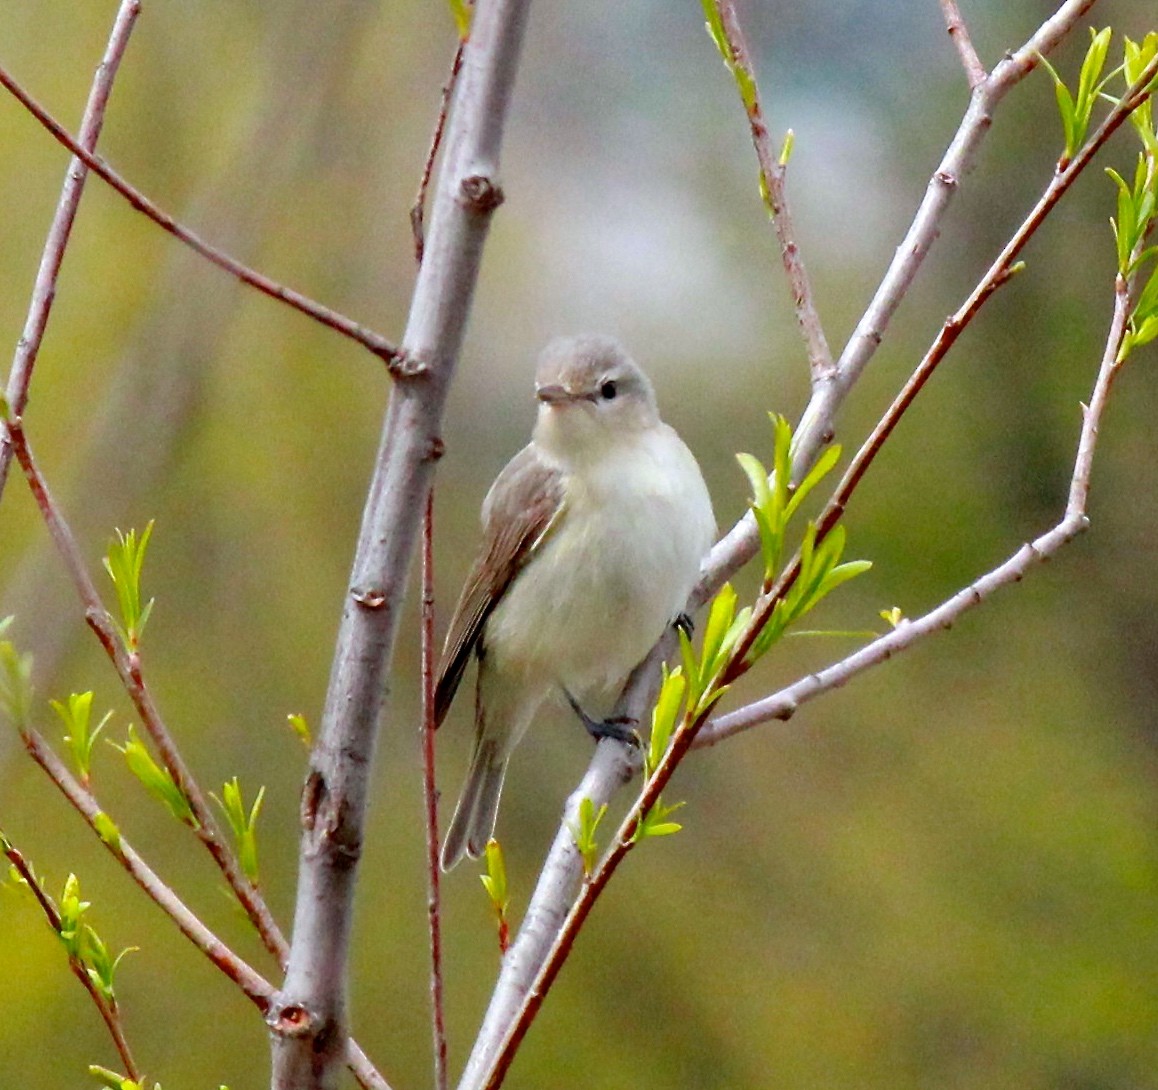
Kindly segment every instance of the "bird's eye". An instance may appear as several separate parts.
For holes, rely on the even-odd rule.
[[[617,385],[615,381],[609,380],[603,383],[600,388],[600,396],[605,400],[613,400],[617,395]]]

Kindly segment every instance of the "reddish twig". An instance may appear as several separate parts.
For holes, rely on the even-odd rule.
[[[433,489],[427,495],[424,517],[422,550],[422,610],[421,627],[422,649],[422,737],[428,885],[428,918],[430,938],[431,969],[430,986],[432,1010],[433,1062],[436,1090],[447,1090],[447,1046],[444,1016],[440,901],[439,831],[437,814],[438,796],[435,775],[435,722],[434,699],[435,685],[433,551]]]
[[[400,359],[397,348],[378,333],[302,294],[277,282],[245,265],[227,253],[213,246],[178,221],[120,175],[100,157],[88,151],[27,92],[6,69],[0,66],[0,82],[53,137],[141,213],[215,265],[257,290],[288,305],[325,326],[361,345],[385,362],[391,373],[399,377],[408,377],[414,373],[414,365]]]
[[[118,1005],[115,1000],[106,998],[89,975],[84,964],[70,953],[68,959],[69,969],[85,988],[102,1018],[129,1077],[136,1082],[141,1082],[141,1073],[134,1060],[121,1023]],[[6,837],[0,834],[0,849],[32,893],[53,931],[60,935],[63,925],[60,913],[55,903],[42,886],[34,871],[22,854]]]
[[[832,377],[834,363],[815,304],[812,288],[796,238],[787,200],[786,187],[787,157],[773,154],[751,60],[732,0],[714,0],[720,16],[733,64],[745,74],[752,87],[751,101],[745,105],[769,210],[780,246],[783,265],[791,288],[797,321],[806,346],[813,386]]]
[[[974,90],[986,80],[988,74],[975,49],[965,23],[960,13],[956,0],[939,0],[949,36],[958,52],[966,74],[970,89]]]
[[[466,41],[459,39],[448,78],[442,89],[440,106],[427,155],[424,164],[414,203],[409,214],[414,242],[416,262],[421,265],[425,246],[424,223],[426,198],[437,154],[441,144],[457,78],[461,68]]]
[[[24,411],[33,370],[43,339],[55,297],[57,281],[88,173],[82,161],[74,157],[68,167],[58,203],[44,246],[23,331],[17,345],[7,383],[6,397],[13,413],[19,415]],[[103,125],[106,107],[118,69],[140,9],[140,0],[122,0],[101,62],[96,71],[85,108],[77,138],[78,145],[91,152],[95,147]],[[5,489],[12,456],[12,446],[0,434],[0,498]]]

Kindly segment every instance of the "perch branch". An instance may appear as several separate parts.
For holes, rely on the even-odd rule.
[[[832,436],[835,413],[873,355],[891,318],[936,238],[959,178],[971,168],[980,144],[991,123],[991,113],[1003,96],[1036,66],[1038,55],[1052,51],[1096,0],[1068,0],[1020,48],[1005,58],[976,90],[964,119],[932,179],[917,213],[865,315],[843,353],[832,380],[815,389],[796,434],[793,469],[800,474]],[[570,832],[580,799],[589,798],[597,808],[638,770],[638,757],[608,744],[599,746],[578,790],[571,796],[515,942],[506,958],[460,1086],[464,1090],[476,1090],[486,1084],[493,1059],[557,937],[583,869]],[[755,525],[750,515],[740,521],[710,552],[688,607],[699,608],[721,584],[753,556],[759,545]],[[654,684],[659,660],[673,649],[667,638],[630,678],[618,710],[641,716]]]

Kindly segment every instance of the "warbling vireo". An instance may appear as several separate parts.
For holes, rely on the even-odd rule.
[[[531,442],[506,465],[491,487],[482,507],[483,543],[456,607],[439,667],[435,703],[436,723],[444,718],[473,651],[478,659],[475,747],[466,781],[442,848],[441,864],[448,871],[465,853],[477,858],[492,835],[508,758],[542,703],[551,695],[567,698],[595,736],[626,736],[623,727],[590,719],[580,710],[583,699],[612,694],[682,611],[716,530],[710,499],[696,459],[674,430],[660,420],[652,383],[615,340],[600,335],[553,340],[542,354],[536,376],[538,414]]]

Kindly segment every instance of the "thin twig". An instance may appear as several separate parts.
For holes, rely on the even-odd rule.
[[[744,36],[732,0],[715,0],[733,63],[746,74],[752,89],[751,104],[745,104],[753,143],[757,156],[767,202],[781,251],[782,261],[790,284],[797,321],[806,346],[813,385],[830,380],[834,365],[831,353],[814,300],[813,290],[801,255],[789,209],[786,190],[787,157],[774,155],[764,117],[754,71]]]
[[[67,170],[56,210],[44,246],[23,331],[17,345],[7,382],[6,397],[12,412],[18,416],[24,411],[33,370],[43,339],[55,297],[58,277],[89,171],[75,156]],[[90,152],[95,148],[104,122],[105,112],[115,78],[140,9],[140,0],[122,0],[102,59],[95,73],[77,137],[78,145]],[[4,493],[12,456],[11,445],[0,434],[0,498]]]
[[[435,1090],[447,1090],[447,1045],[444,1015],[440,893],[439,834],[437,813],[438,797],[435,775],[435,737],[436,729],[434,705],[435,684],[433,550],[433,489],[426,500],[423,530],[421,639],[422,647],[422,737],[428,888],[428,915],[431,963],[430,987],[432,1011],[433,1063]]]
[[[974,90],[984,82],[988,74],[976,51],[965,23],[960,13],[956,0],[939,0],[948,33],[959,54],[966,74],[970,89]]]
[[[141,1073],[134,1060],[121,1022],[118,1005],[114,999],[108,999],[98,988],[81,961],[70,953],[68,959],[69,969],[85,988],[102,1018],[129,1077],[136,1082],[141,1082]],[[61,934],[63,923],[57,906],[44,889],[34,871],[22,854],[5,836],[0,835],[0,849],[32,893],[54,932]]]
[[[460,39],[456,49],[448,77],[442,88],[439,110],[415,199],[409,214],[414,242],[416,264],[421,265],[425,246],[424,223],[426,197],[436,158],[441,144],[457,78],[462,64],[466,40]]]
[[[178,221],[120,175],[100,157],[84,149],[11,75],[4,67],[0,66],[0,82],[54,138],[140,212],[215,265],[257,290],[288,305],[325,326],[363,346],[386,363],[392,374],[407,375],[413,373],[399,357],[397,348],[378,333],[302,294],[277,282],[245,265],[227,253],[213,246]]]
[[[162,760],[188,804],[198,824],[194,832],[209,851],[269,951],[284,966],[288,946],[262,896],[245,875],[236,858],[224,840],[206,798],[185,763],[142,676],[139,654],[124,651],[115,625],[90,576],[72,531],[55,501],[29,447],[20,417],[14,416],[6,420],[7,431],[43,519],[68,570],[85,611],[86,621],[104,647]],[[5,422],[0,421],[0,433],[4,430]]]
[[[874,295],[838,359],[832,381],[815,388],[794,436],[793,471],[797,479],[814,461],[818,453],[833,437],[837,412],[881,344],[891,321],[941,232],[941,224],[962,181],[973,166],[982,141],[992,125],[993,113],[1007,93],[1030,73],[1062,41],[1098,0],[1065,0],[1019,49],[1005,56],[974,91],[964,118],[930,179],[918,209]],[[758,551],[758,536],[753,519],[745,517],[713,548],[693,600],[699,605]]]

